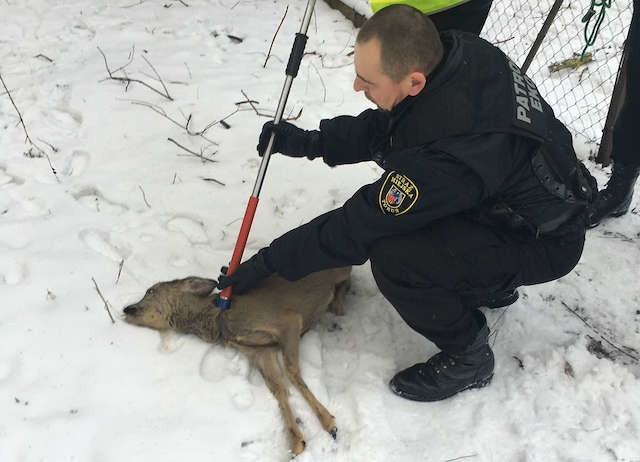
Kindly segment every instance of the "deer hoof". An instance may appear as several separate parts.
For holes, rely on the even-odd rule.
[[[329,433],[335,441],[337,438],[337,427],[333,427],[329,432]]]
[[[303,452],[306,446],[306,442],[303,440],[299,440],[292,445],[291,450],[291,459],[295,458],[297,456]]]

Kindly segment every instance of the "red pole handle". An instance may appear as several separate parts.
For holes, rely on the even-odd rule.
[[[237,268],[241,261],[251,227],[255,214],[259,200],[258,196],[250,196],[245,212],[243,220],[228,269],[227,274],[228,275],[232,274]],[[229,308],[230,303],[230,299],[232,292],[232,285],[222,290],[217,302],[217,306],[223,309]]]

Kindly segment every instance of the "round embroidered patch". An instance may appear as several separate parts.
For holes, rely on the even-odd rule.
[[[380,190],[379,197],[379,205],[383,213],[387,214],[400,215],[405,213],[410,210],[417,200],[419,195],[418,189],[414,182],[404,175],[395,171],[391,171],[387,176]]]

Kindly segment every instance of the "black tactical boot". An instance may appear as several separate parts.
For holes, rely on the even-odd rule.
[[[485,297],[470,298],[464,299],[463,304],[467,307],[472,308],[487,307],[491,309],[495,309],[508,306],[516,302],[520,298],[517,289],[511,289],[491,294]]]
[[[634,186],[640,171],[640,166],[634,166],[623,164],[619,162],[614,162],[612,171],[612,175],[605,189],[599,192],[599,196],[595,203],[591,205],[588,215],[588,224],[589,228],[597,226],[601,220],[607,217],[617,217],[627,213],[633,196]]]
[[[391,391],[404,398],[416,401],[438,401],[450,397],[463,390],[483,387],[490,383],[493,375],[494,363],[494,356],[488,344],[489,329],[483,314],[476,310],[475,314],[483,326],[472,343],[462,352],[458,354],[450,354],[443,351],[433,356],[425,363],[419,363],[396,374],[390,382]]]

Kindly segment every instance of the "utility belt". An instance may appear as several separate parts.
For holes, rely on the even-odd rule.
[[[564,164],[558,161],[558,153],[553,154],[549,152],[548,146],[543,144],[534,151],[531,157],[531,164],[536,178],[549,193],[563,202],[564,206],[552,216],[546,217],[539,222],[534,223],[513,210],[505,201],[498,200],[481,208],[474,216],[477,220],[503,229],[514,230],[536,238],[542,235],[560,235],[572,233],[576,231],[584,231],[586,223],[586,212],[588,205],[595,201],[598,192],[596,180],[591,176],[587,168],[579,161]]]
[[[564,212],[549,220],[540,224],[535,224],[516,212],[506,203],[499,201],[487,206],[481,207],[471,213],[470,218],[474,221],[493,228],[516,233],[524,238],[539,238],[545,236],[559,236],[583,232],[586,228],[586,208],[584,207],[573,209],[568,209]]]

